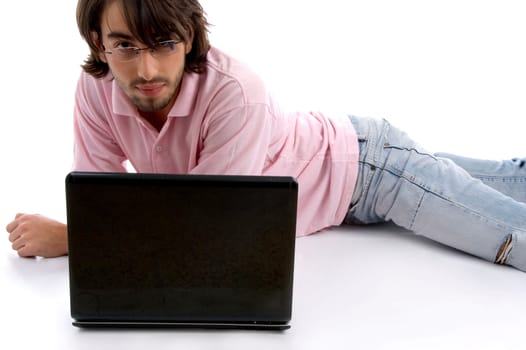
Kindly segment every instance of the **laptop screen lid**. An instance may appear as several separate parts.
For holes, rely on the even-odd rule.
[[[269,327],[286,328],[291,316],[295,233],[298,184],[290,177],[92,173],[73,172],[66,177],[66,187],[69,253],[71,314],[77,326],[154,326]]]

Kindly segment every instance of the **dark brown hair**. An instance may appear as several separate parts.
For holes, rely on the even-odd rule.
[[[185,70],[199,73],[203,71],[206,63],[206,57],[210,46],[208,38],[208,23],[203,9],[197,0],[79,0],[77,6],[77,24],[81,35],[90,47],[90,55],[82,66],[83,70],[97,78],[103,78],[109,71],[109,66],[99,58],[100,46],[91,33],[96,33],[100,40],[101,36],[101,17],[107,5],[113,1],[120,1],[122,5],[124,16],[132,35],[147,46],[152,46],[161,38],[174,36],[186,42],[193,36],[192,49],[186,56]]]

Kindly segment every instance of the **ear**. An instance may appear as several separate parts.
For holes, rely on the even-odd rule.
[[[105,51],[104,46],[99,38],[99,37],[97,32],[93,31],[92,33],[91,31],[91,38],[92,42],[96,45],[98,53],[98,57],[102,62],[107,63],[106,54],[103,52]]]

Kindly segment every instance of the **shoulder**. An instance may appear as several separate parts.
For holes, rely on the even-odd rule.
[[[79,78],[77,86],[77,98],[83,98],[87,100],[90,100],[95,98],[100,99],[104,97],[110,97],[112,89],[112,79],[110,74],[102,78],[96,78],[87,73],[82,71]]]
[[[111,115],[112,107],[112,84],[113,86],[112,77],[109,73],[105,78],[96,78],[83,71],[79,77],[75,94],[75,108],[78,114],[87,117],[93,118]]]
[[[226,94],[231,95],[238,95],[244,104],[264,103],[268,102],[269,92],[264,80],[252,69],[246,64],[236,59],[216,48],[212,47],[209,52],[208,56],[207,69],[208,78],[213,80],[216,85]]]

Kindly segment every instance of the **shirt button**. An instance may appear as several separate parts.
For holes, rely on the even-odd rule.
[[[161,146],[157,146],[156,148],[156,152],[159,153],[161,153],[163,151],[163,147]]]

